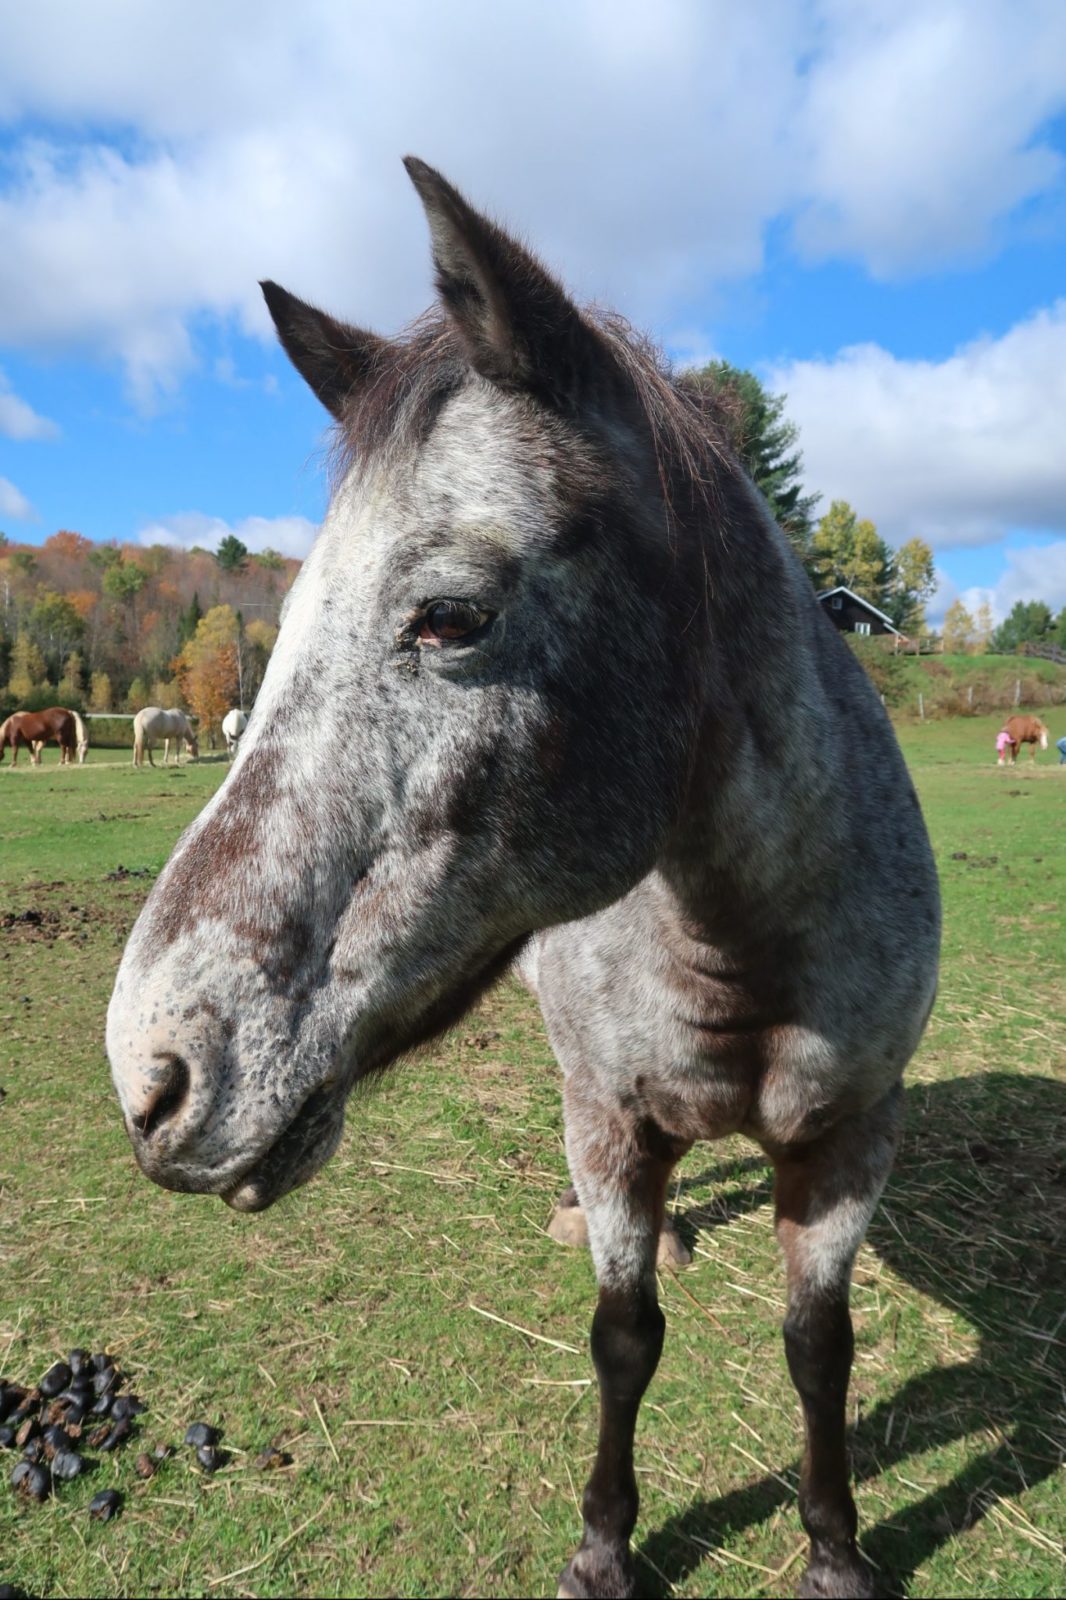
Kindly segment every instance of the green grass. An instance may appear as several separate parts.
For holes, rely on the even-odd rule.
[[[238,1217],[210,1199],[161,1193],[137,1175],[113,1099],[102,1047],[103,1017],[120,950],[154,872],[226,771],[222,762],[136,772],[117,754],[96,751],[85,770],[0,768],[0,1372],[28,1381],[73,1344],[116,1350],[151,1409],[139,1422],[143,1443],[177,1442],[193,1418],[224,1424],[231,1465],[209,1481],[180,1453],[146,1484],[135,1478],[131,1448],[42,1507],[22,1506],[0,1481],[0,1578],[44,1595],[548,1594],[579,1533],[578,1498],[593,1450],[595,1410],[586,1346],[594,1283],[588,1257],[554,1247],[542,1231],[566,1176],[556,1071],[532,1002],[506,983],[432,1053],[399,1066],[379,1093],[354,1100],[342,1149],[318,1181],[258,1218]],[[1066,1095],[1063,1014],[1066,776],[1053,750],[1006,773],[994,767],[995,717],[904,727],[901,732],[934,836],[947,908],[942,996],[909,1080],[909,1137],[856,1273],[855,1457],[864,1546],[890,1582],[926,1596],[1061,1593],[1066,1496],[1053,1470],[1061,1448],[1066,1312],[1061,1243],[1066,1212]],[[667,1350],[642,1414],[637,1450],[643,1501],[637,1537],[646,1592],[686,1596],[787,1593],[799,1572],[802,1544],[794,1502],[799,1422],[778,1335],[783,1302],[764,1162],[752,1147],[737,1140],[696,1149],[682,1166],[675,1207],[697,1257],[687,1274],[662,1278]],[[128,1496],[122,1517],[102,1527],[84,1514],[90,1495],[113,1482]],[[254,1455],[277,1437],[294,1463],[276,1475],[256,1472]]]

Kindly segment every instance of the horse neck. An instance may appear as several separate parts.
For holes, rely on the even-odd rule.
[[[840,769],[867,740],[861,716],[850,722],[847,714],[856,709],[875,725],[874,744],[883,733],[883,716],[863,671],[819,613],[811,582],[752,485],[738,476],[727,483],[722,525],[704,527],[702,555],[709,575],[706,604],[706,647],[699,646],[699,709],[694,723],[688,783],[677,822],[656,865],[690,918],[698,924],[719,917],[722,904],[749,905],[754,917],[793,898],[806,861],[817,862],[841,827],[850,789],[839,781]]]

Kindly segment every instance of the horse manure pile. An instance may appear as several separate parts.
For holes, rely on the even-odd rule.
[[[120,1451],[136,1433],[135,1420],[148,1409],[137,1394],[121,1392],[126,1380],[114,1357],[106,1352],[92,1353],[78,1347],[48,1369],[35,1385],[25,1386],[0,1375],[0,1448],[21,1453],[8,1481],[16,1493],[27,1500],[41,1503],[61,1485],[95,1469],[99,1464],[85,1454],[88,1449],[106,1456]],[[228,1452],[220,1448],[221,1430],[201,1421],[190,1424],[183,1439],[202,1473],[212,1475],[231,1460]],[[175,1452],[173,1445],[158,1445],[137,1455],[133,1471],[147,1482]],[[88,1506],[90,1517],[108,1522],[122,1508],[122,1493],[109,1488],[96,1494]],[[273,1444],[255,1459],[259,1471],[291,1466],[293,1458]]]
[[[16,1492],[28,1500],[42,1502],[61,1484],[76,1478],[96,1465],[84,1453],[87,1448],[109,1454],[121,1448],[134,1432],[134,1420],[148,1408],[135,1393],[119,1393],[126,1381],[113,1356],[105,1352],[92,1354],[81,1348],[72,1350],[66,1360],[56,1361],[35,1385],[27,1387],[0,1376],[0,1447],[22,1452],[9,1480]],[[104,1520],[112,1517],[122,1501],[117,1491],[109,1490],[95,1496],[89,1514]]]

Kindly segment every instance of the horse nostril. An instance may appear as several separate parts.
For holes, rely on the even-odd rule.
[[[165,1122],[179,1110],[188,1097],[191,1079],[188,1065],[181,1056],[168,1052],[157,1057],[163,1064],[163,1075],[160,1083],[141,1115],[139,1131],[143,1139],[150,1139]]]

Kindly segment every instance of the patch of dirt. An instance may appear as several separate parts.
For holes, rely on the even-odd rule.
[[[0,914],[0,931],[7,939],[16,943],[44,942],[51,943],[61,939],[84,943],[89,936],[90,929],[87,925],[96,919],[87,908],[69,904],[67,908],[45,907],[32,907]]]

